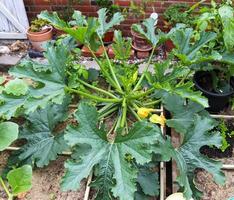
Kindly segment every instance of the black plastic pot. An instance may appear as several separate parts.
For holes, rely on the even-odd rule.
[[[199,71],[195,73],[194,78],[194,83],[197,88],[198,89],[208,98],[209,106],[209,107],[207,110],[211,112],[219,112],[224,109],[228,105],[230,97],[234,94],[234,91],[231,91],[227,93],[217,93],[209,91],[204,88],[204,85],[201,84],[201,80],[203,79],[210,80],[208,79],[212,80],[211,77],[211,73],[208,71]],[[230,83],[234,89],[234,79],[232,78]]]

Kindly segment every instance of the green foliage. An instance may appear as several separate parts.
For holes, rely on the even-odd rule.
[[[156,36],[155,29],[155,20],[152,18],[148,18],[143,21],[142,25],[138,24],[133,24],[132,27],[133,30],[139,33],[143,36],[154,46],[156,46],[158,44],[159,40],[159,36],[157,34]],[[145,29],[141,26],[144,25]]]
[[[11,189],[11,191],[8,189],[2,177],[0,175],[0,184],[3,188],[5,191],[7,195],[9,200],[21,193],[24,192],[28,191],[32,186],[31,181],[32,183],[32,170],[31,166],[25,165],[26,166],[12,170],[8,172],[7,177],[8,183]],[[5,149],[13,142],[18,138],[18,126],[16,123],[10,122],[1,122],[0,125],[0,151],[2,151]]]
[[[155,47],[170,36],[176,45],[174,53],[179,60],[175,65],[170,56],[167,61],[154,64],[152,60],[154,51],[152,51],[143,74],[138,73],[138,64],[129,64],[126,60],[130,54],[130,40],[124,40],[120,32],[115,32],[115,42],[113,46],[118,62],[109,59],[106,50],[101,60],[95,56],[94,50],[103,45],[102,38],[106,32],[121,22],[123,18],[120,13],[116,13],[112,19],[108,19],[107,9],[100,9],[98,18],[86,18],[78,11],[74,13],[72,22],[68,23],[58,17],[57,13],[42,12],[39,17],[47,20],[57,28],[68,33],[69,37],[48,44],[44,54],[49,63],[42,64],[28,59],[9,71],[15,79],[13,86],[5,85],[1,96],[0,115],[2,119],[11,119],[11,117],[24,116],[25,122],[20,130],[19,138],[24,140],[20,150],[11,156],[8,162],[8,168],[20,166],[27,163],[33,166],[40,167],[48,165],[50,161],[55,160],[59,154],[68,149],[72,151],[71,159],[67,160],[65,164],[66,171],[61,183],[62,190],[77,190],[80,186],[80,182],[93,172],[94,181],[89,185],[96,190],[96,199],[109,200],[117,198],[121,200],[148,199],[158,195],[158,175],[154,169],[158,165],[154,160],[154,156],[160,161],[168,161],[172,158],[176,160],[180,174],[178,178],[178,182],[187,199],[191,197],[197,200],[200,195],[193,182],[195,168],[202,168],[213,174],[216,182],[223,183],[223,175],[220,170],[221,164],[200,154],[200,148],[205,145],[213,145],[219,147],[221,142],[220,134],[212,131],[215,123],[204,109],[207,105],[207,101],[199,92],[195,92],[191,81],[186,80],[190,75],[193,69],[202,62],[214,59],[219,60],[221,56],[210,52],[206,55],[202,51],[216,38],[216,33],[203,31],[197,38],[191,29],[175,28],[168,35],[161,32],[156,33],[154,19],[145,19],[142,25],[133,25],[133,29],[146,38]],[[179,148],[174,148],[171,143],[170,138],[163,136],[159,127],[147,120],[155,114],[160,102],[172,115],[172,119],[167,119],[162,115],[158,117],[164,121],[160,124],[173,128],[181,134],[183,142]],[[80,53],[74,46],[76,40],[86,46],[91,52],[100,68],[99,72],[87,69],[78,63]],[[66,97],[70,96],[73,105],[70,111],[72,119],[67,120],[68,103]],[[150,66],[154,66],[154,73],[150,74],[148,70]],[[226,62],[230,62],[231,58],[227,53]],[[1,144],[2,149],[11,142],[9,141],[5,144]],[[141,115],[139,110],[144,110],[147,114]],[[25,185],[29,188],[29,184]]]
[[[46,20],[40,19],[36,19],[32,21],[31,20],[30,31],[35,32],[39,32],[43,30],[43,28],[49,25],[49,22]]]
[[[25,165],[21,167],[11,170],[7,175],[7,179],[10,186],[11,190],[13,196],[16,196],[21,193],[26,192],[32,188],[32,167],[29,165]]]
[[[144,0],[136,1],[132,0],[130,1],[130,5],[127,9],[126,7],[123,12],[128,16],[135,17],[133,18],[139,19],[144,18],[145,20],[146,16],[146,11],[147,7],[151,6],[152,5],[152,9],[154,10],[154,5],[153,7],[152,3],[154,3],[154,0]]]
[[[20,79],[14,79],[16,80],[12,80],[6,83],[4,90],[7,94],[11,94],[17,96],[26,95],[26,94],[28,90],[28,86],[26,82],[24,80]]]
[[[114,3],[110,0],[96,0],[96,4],[97,4],[99,8],[106,8],[108,12],[107,14],[109,18],[112,18],[113,17],[115,13],[120,12],[121,12],[121,9],[119,5],[112,4]]]
[[[220,16],[223,27],[223,38],[225,46],[227,50],[227,51],[232,52],[234,51],[234,9],[230,6],[226,5],[222,5],[218,10],[219,16]]]
[[[30,113],[26,118],[27,122],[26,122],[21,130],[20,129],[19,139],[24,139],[27,141],[19,150],[15,152],[11,155],[9,160],[9,164],[15,166],[20,166],[25,163],[29,164],[33,166],[42,167],[48,165],[50,161],[55,160],[60,153],[68,148],[64,139],[64,135],[63,130],[56,130],[58,124],[66,119],[67,107],[67,102],[63,103],[65,104],[59,105],[54,104],[50,104],[44,109],[37,109],[34,113]]]
[[[10,72],[11,75],[18,78],[16,81],[10,82],[6,84],[5,88],[0,96],[0,99],[2,103],[0,106],[0,113],[1,117],[8,119],[13,116],[17,116],[18,112],[22,111],[27,114],[35,111],[38,107],[45,108],[49,102],[53,102],[58,104],[62,103],[65,96],[65,92],[64,90],[66,82],[65,75],[67,74],[65,73],[66,65],[69,63],[70,59],[69,53],[65,46],[55,46],[51,43],[47,48],[45,55],[48,60],[48,65],[44,66],[32,61],[23,62],[23,63],[11,69]],[[26,85],[23,81],[18,79],[24,79],[25,78],[30,80],[30,86],[28,90]],[[12,94],[8,94],[10,92],[21,96],[16,96]],[[13,89],[17,86],[17,90]],[[27,93],[25,93],[27,89]]]
[[[204,97],[203,97],[201,92],[193,90],[193,84],[191,81],[187,81],[187,82],[182,84],[182,82],[177,83],[177,82],[180,78],[187,77],[188,73],[190,73],[188,69],[188,68],[185,67],[180,65],[172,64],[169,59],[160,63],[155,64],[154,67],[154,74],[148,73],[147,73],[146,77],[149,83],[153,85],[157,92],[159,91],[163,93],[168,93],[178,95],[185,99],[188,99],[192,101],[202,105],[204,107],[208,107],[208,100]]]
[[[3,122],[1,123],[0,124],[0,151],[2,151],[7,147],[14,141],[18,138],[18,125],[12,122]]]
[[[219,184],[224,184],[225,180],[224,173],[221,171],[222,163],[209,158],[205,156],[200,153],[200,148],[205,145],[213,145],[220,148],[221,142],[221,138],[218,132],[209,132],[214,128],[216,124],[211,118],[203,117],[195,115],[193,122],[189,129],[187,129],[183,139],[182,144],[178,149],[174,149],[169,139],[158,147],[159,150],[163,155],[162,159],[167,160],[171,157],[177,162],[178,169],[180,174],[177,178],[177,182],[183,189],[186,199],[190,199],[192,196],[195,200],[199,200],[201,198],[202,194],[196,187],[194,183],[195,174],[195,170],[198,168],[204,169],[213,175],[215,182]]]
[[[115,26],[120,24],[124,19],[122,15],[118,12],[114,14],[112,18],[107,22],[107,9],[103,8],[98,11],[98,19],[99,25],[96,31],[97,31],[98,36],[101,38],[103,37],[106,32]]]
[[[198,32],[201,31],[207,31],[207,30],[215,32],[217,34],[217,38],[209,44],[209,50],[214,49],[222,53],[226,52],[226,51],[230,53],[231,51],[233,54],[233,41],[234,27],[233,29],[234,23],[233,17],[234,15],[234,11],[232,5],[227,2],[225,3],[216,4],[216,2],[212,0],[211,2],[212,2],[210,7],[202,8],[200,10],[200,15],[196,20],[196,29]]]
[[[194,118],[195,114],[207,114],[204,110],[202,106],[194,102],[190,101],[186,104],[183,98],[175,94],[170,94],[166,93],[163,97],[163,103],[166,109],[170,111],[172,115],[172,119],[168,119],[166,122],[168,126],[174,128],[178,133],[182,134],[186,134],[186,133],[191,127],[194,123]]]
[[[174,25],[178,23],[182,23],[187,25],[191,25],[193,21],[194,17],[189,10],[190,10],[190,6],[188,4],[184,3],[176,3],[178,4],[173,4],[168,7],[163,14],[163,17],[172,25]]]
[[[170,37],[176,47],[174,54],[178,57],[183,64],[184,65],[189,66],[193,64],[197,64],[205,62],[212,61],[217,60],[215,61],[221,60],[222,56],[218,53],[217,52],[213,52],[209,54],[208,55],[201,52],[202,48],[204,48],[206,44],[216,38],[216,34],[213,32],[201,32],[199,40],[197,40],[194,42],[191,41],[194,40],[193,29],[189,28],[182,28],[180,29],[176,29],[171,33]]]
[[[114,197],[118,197],[121,199],[133,199],[133,195],[136,190],[135,184],[137,176],[137,169],[131,163],[127,161],[125,155],[130,154],[135,160],[137,164],[145,164],[151,160],[152,147],[151,144],[157,142],[161,137],[159,128],[146,122],[137,122],[132,128],[126,136],[117,135],[113,141],[107,139],[107,134],[103,128],[98,129],[96,125],[98,121],[98,113],[94,107],[85,103],[81,103],[75,116],[79,123],[78,127],[74,127],[70,126],[67,131],[65,138],[68,142],[68,144],[74,147],[80,153],[73,156],[73,160],[67,161],[65,165],[66,173],[63,179],[62,184],[62,190],[77,189],[81,180],[89,175],[89,174],[94,167],[98,165],[100,169],[94,186],[100,190],[97,195],[101,195],[105,194],[110,197],[110,190]],[[110,181],[110,177],[116,180],[116,184],[113,185],[112,181]],[[105,181],[111,184],[102,188]],[[102,191],[104,189],[107,191]]]
[[[228,122],[225,122],[223,119],[216,128],[219,132],[220,130],[220,134],[222,138],[222,147],[221,145],[220,149],[223,153],[229,146],[230,148],[230,145],[228,139],[228,138],[232,138],[234,134],[234,131],[230,130],[229,131],[229,127],[227,125]]]
[[[138,175],[137,180],[139,186],[137,187],[139,188],[135,194],[135,199],[139,199],[137,198],[140,194],[140,196],[145,196],[148,200],[148,198],[153,196],[154,197],[159,195],[159,188],[160,190],[159,184],[159,180],[158,174],[155,170],[157,169],[159,163],[154,161],[150,161],[152,162],[146,164],[142,166],[138,166],[139,171]]]
[[[132,46],[131,48],[132,40],[130,39],[124,39],[121,32],[119,31],[115,31],[114,34],[114,44],[113,42],[112,46],[115,56],[115,58],[119,60],[126,60],[130,58],[131,52],[131,50]]]

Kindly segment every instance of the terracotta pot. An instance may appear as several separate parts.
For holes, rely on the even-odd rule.
[[[165,49],[167,52],[171,52],[175,47],[174,42],[173,44],[172,40],[168,39],[170,40],[165,41]]]
[[[55,28],[53,28],[54,35],[58,37],[59,36],[64,35],[62,34],[66,34],[67,33],[62,30]]]
[[[114,31],[107,31],[109,32],[105,33],[103,40],[103,42],[108,44],[113,42],[114,35]]]
[[[81,51],[83,56],[88,57],[92,57],[92,55],[88,48],[85,46],[84,45]],[[98,57],[101,57],[104,53],[104,49],[101,45],[101,48],[100,46],[96,52],[93,53]]]
[[[152,47],[151,44],[143,37],[142,36],[131,29],[131,33],[133,37],[133,46],[138,49],[140,49],[144,51],[145,50],[150,51],[147,49],[150,49],[151,51]]]
[[[145,59],[145,58],[149,57],[151,49],[152,50],[153,49],[152,46],[150,46],[147,48],[140,48],[136,47],[133,43],[132,46],[132,47],[136,52],[137,58],[141,59]]]
[[[27,31],[27,36],[31,43],[34,49],[41,52],[41,51],[45,51],[44,50],[42,46],[43,44],[52,39],[53,35],[53,28],[51,27],[48,28],[42,31],[38,32],[31,32],[29,28]]]

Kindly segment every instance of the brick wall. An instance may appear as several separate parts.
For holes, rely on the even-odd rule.
[[[28,16],[29,20],[35,18],[37,14],[41,12],[42,10],[55,11],[64,11],[67,5],[68,1],[69,0],[24,0],[26,9]],[[201,0],[155,0],[155,2],[148,6],[146,10],[146,15],[148,16],[152,13],[153,9],[158,13],[159,13],[160,18],[159,22],[159,26],[162,26],[162,14],[167,7],[172,4],[184,2],[192,5],[193,4],[200,1]],[[77,3],[73,4],[73,8],[79,10],[84,14],[88,16],[96,16],[96,12],[98,8],[95,4],[95,0],[82,0],[81,3]],[[124,21],[121,25],[120,28],[124,31],[125,35],[131,33],[129,32],[130,28],[130,25],[139,21],[141,19],[137,19],[133,17],[130,17]],[[130,4],[130,0],[114,0],[114,3],[119,5],[122,7],[128,7]],[[139,1],[141,0],[135,0],[135,2]]]

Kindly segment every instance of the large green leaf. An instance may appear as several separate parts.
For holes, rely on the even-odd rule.
[[[0,116],[9,119],[17,114],[17,111],[24,109],[24,112],[27,114],[34,111],[39,107],[44,108],[51,101],[55,103],[61,104],[65,96],[65,92],[64,89],[66,81],[66,74],[65,72],[66,66],[70,60],[69,52],[65,46],[55,46],[51,43],[47,48],[45,55],[48,60],[48,64],[46,64],[44,69],[42,65],[38,66],[38,63],[31,61],[24,62],[21,64],[11,69],[9,73],[13,76],[19,78],[17,82],[15,80],[14,85],[17,84],[19,82],[18,86],[21,88],[20,92],[17,92],[17,96],[13,94],[17,91],[9,93],[9,87],[6,87],[6,92],[3,92],[0,96],[0,100],[2,103],[0,106]],[[31,81],[31,85],[26,94],[26,88],[22,89],[22,82],[21,77]]]
[[[192,88],[194,85],[192,82],[188,82],[184,84],[180,86],[181,85],[175,85],[175,86],[169,83],[166,83],[162,84],[158,83],[154,84],[154,87],[157,89],[163,90],[167,92],[168,93],[179,95],[181,97],[185,99],[188,99],[201,105],[204,107],[209,107],[208,101],[207,98],[203,97],[201,92],[197,91],[193,91]]]
[[[199,168],[204,169],[213,175],[215,182],[219,184],[224,184],[225,180],[224,174],[221,170],[222,164],[220,161],[216,161],[208,158],[200,153],[200,147],[207,145],[213,145],[220,148],[222,142],[222,138],[218,132],[209,132],[215,127],[216,123],[212,119],[204,117],[197,116],[194,122],[193,128],[185,135],[182,146],[177,150],[183,157],[184,161],[187,165],[187,169],[190,186],[193,190],[195,189],[194,182],[195,169]],[[181,185],[181,177],[178,177],[178,181]],[[190,197],[189,196],[185,190],[186,197]],[[198,190],[194,190],[195,194],[197,194]],[[184,171],[180,171],[181,175]],[[189,185],[185,185],[185,187],[189,187]]]
[[[179,170],[179,176],[177,177],[177,181],[182,188],[185,195],[186,199],[190,199],[192,197],[196,200],[200,199],[202,193],[197,189],[194,183],[195,175],[195,170],[199,168],[204,169],[213,175],[215,182],[219,184],[224,184],[225,180],[224,173],[221,171],[222,163],[209,158],[205,156],[200,153],[200,147],[207,145],[213,145],[217,147],[221,147],[222,138],[218,132],[211,132],[216,125],[216,123],[213,119],[196,115],[196,116],[192,125],[189,129],[188,128],[185,135],[184,135],[182,144],[179,148],[175,149],[172,146],[170,139],[168,139],[160,145],[158,147],[157,151],[161,153],[162,159],[167,160],[171,157],[177,162],[177,167]]]
[[[88,176],[94,167],[98,167],[97,179],[95,186],[98,190],[98,197],[102,199],[110,199],[112,195],[118,197],[122,200],[129,200],[134,199],[134,193],[136,190],[137,168],[132,165],[131,162],[126,159],[126,155],[130,155],[135,160],[137,164],[142,164],[147,163],[151,160],[152,144],[157,143],[157,141],[161,139],[160,129],[158,127],[144,121],[135,123],[135,124],[126,136],[118,135],[116,136],[115,141],[108,141],[104,128],[97,128],[98,114],[94,107],[83,102],[79,106],[78,110],[75,116],[79,123],[79,126],[70,126],[67,131],[65,138],[71,146],[78,150],[79,154],[73,154],[73,160],[67,161],[65,165],[66,173],[62,181],[62,190],[74,190],[79,188],[80,181]],[[115,180],[115,185],[111,180],[111,179]],[[106,187],[105,183],[111,184]]]
[[[12,122],[3,122],[1,123],[0,124],[0,151],[4,150],[7,147],[14,141],[18,138],[18,125]]]
[[[188,65],[210,61],[215,60],[219,60],[223,57],[222,56],[216,52],[212,52],[211,54],[207,55],[202,54],[200,51],[207,43],[216,38],[216,33],[212,32],[201,32],[200,37],[200,39],[193,42],[193,29],[189,28],[176,28],[174,32],[173,30],[170,36],[170,37],[176,47],[174,51],[175,55],[181,60],[183,64]]]
[[[24,80],[18,79],[14,79],[16,80],[12,80],[6,83],[5,86],[4,91],[8,94],[12,94],[16,96],[24,95],[26,94],[28,90],[28,86],[26,82]]]
[[[120,12],[115,13],[111,19],[107,22],[107,9],[105,8],[103,8],[98,11],[98,19],[99,25],[97,29],[98,36],[102,38],[106,32],[115,26],[120,24],[124,19]]]
[[[219,15],[221,19],[223,26],[223,37],[224,43],[226,47],[226,48],[229,52],[233,52],[234,50],[234,9],[230,6],[226,5],[222,5],[218,10]]]
[[[222,56],[222,62],[225,62],[226,63],[234,66],[234,52],[225,52]]]
[[[155,19],[151,18],[148,18],[144,20],[142,24],[145,26],[146,32],[144,29],[140,24],[133,24],[132,27],[133,30],[139,33],[143,36],[154,46],[156,46],[157,45],[159,41],[159,37],[155,32]]]
[[[82,26],[87,25],[87,22],[85,16],[83,16],[81,12],[77,10],[75,10],[72,16],[72,19],[74,19],[70,22],[68,23],[74,26],[78,26],[78,27]]]
[[[16,196],[21,193],[26,192],[31,189],[32,185],[32,167],[29,165],[25,165],[19,168],[14,169],[9,172],[8,172],[7,176],[8,182],[11,188],[12,192],[13,195]]]
[[[58,123],[64,121],[66,116],[67,108],[66,104],[59,105],[55,104],[50,104],[44,109],[39,109],[33,113],[30,114],[26,117],[27,121],[23,128],[20,131],[19,138],[27,140],[27,143],[22,146],[21,149],[13,153],[9,159],[9,163],[19,166],[26,163],[29,163],[38,167],[42,167],[49,164],[49,162],[56,159],[58,155],[68,148],[67,147],[64,137],[63,130],[56,130]]]
[[[168,93],[163,96],[163,104],[166,109],[169,110],[172,115],[172,119],[168,119],[166,122],[168,126],[173,128],[179,133],[184,134],[190,129],[194,122],[194,117],[196,113],[202,114],[206,114],[206,112],[202,106],[194,102],[190,101],[189,100],[187,104],[185,104],[185,100],[181,97],[175,94],[168,94]]]
[[[158,177],[158,173],[159,172],[155,171],[159,166],[159,162],[151,162],[139,167],[138,166],[139,171],[137,181],[140,186],[142,191],[145,195],[154,196],[158,196],[159,194],[159,189],[160,189]]]
[[[98,24],[97,18],[88,18],[88,20],[85,19],[85,17],[79,14],[75,11],[73,15],[73,18],[74,16],[76,22],[79,23],[79,26],[72,27],[61,19],[59,17],[56,12],[50,13],[47,11],[42,11],[38,16],[39,18],[44,19],[48,21],[54,26],[59,29],[69,34],[82,44],[89,46],[94,50],[96,50],[99,46],[99,44],[97,40],[97,29],[99,25]]]

